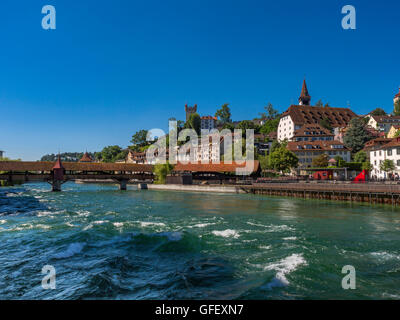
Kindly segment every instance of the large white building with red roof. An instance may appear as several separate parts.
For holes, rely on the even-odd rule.
[[[282,115],[278,127],[277,136],[279,141],[287,140],[291,141],[294,136],[296,131],[300,130],[304,125],[319,124],[323,121],[329,121],[329,122],[333,129],[346,127],[352,118],[357,117],[355,113],[348,108],[319,107],[310,105],[311,97],[308,92],[305,80],[304,80],[298,105],[291,105]]]

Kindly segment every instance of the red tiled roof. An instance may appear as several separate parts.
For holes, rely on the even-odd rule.
[[[86,171],[90,172],[99,171],[116,171],[139,172],[153,172],[153,165],[139,164],[113,163],[90,163],[68,162],[62,162],[62,166],[68,171]],[[0,171],[15,171],[19,172],[32,171],[51,171],[55,167],[53,162],[39,162],[9,161],[0,161]]]
[[[350,150],[344,146],[340,141],[333,140],[331,141],[302,141],[296,142],[292,141],[288,142],[287,147],[290,151],[294,152],[307,151],[323,151],[344,150]],[[337,149],[330,147],[333,145],[340,145],[344,148]],[[313,147],[311,148],[305,146],[309,146],[310,145]]]
[[[400,125],[400,116],[393,116],[389,115],[383,116],[375,116],[373,115],[371,116],[376,122],[381,123],[383,122],[388,123],[399,123]]]
[[[192,172],[199,172],[222,173],[226,172],[231,173],[235,173],[237,168],[245,168],[248,162],[253,162],[254,165],[251,173],[257,172],[260,168],[259,161],[248,161],[246,163],[240,164],[233,162],[231,164],[220,162],[219,164],[215,163],[202,164],[201,162],[184,164],[179,162],[175,166],[173,170],[177,172],[183,172],[187,171]]]
[[[399,93],[396,94],[395,97],[400,97],[400,87],[399,89]]]
[[[306,124],[304,125],[299,129],[294,132],[294,137],[301,137],[308,136],[306,137],[313,136],[335,136],[329,130],[316,123],[312,124]]]
[[[392,140],[388,143],[381,146],[381,149],[385,149],[393,147],[400,147],[400,137],[395,137],[397,138],[390,139]]]
[[[355,113],[348,108],[319,107],[314,106],[298,105],[291,105],[287,111],[282,114],[282,117],[289,115],[292,119],[292,120],[296,125],[313,124],[318,123],[325,118],[329,119],[332,127],[345,127],[349,123],[352,118],[357,117]]]
[[[79,162],[93,162],[93,160],[90,155],[86,152],[85,152],[81,159],[80,158]]]
[[[216,122],[217,118],[218,117],[208,116],[202,116],[201,119],[204,120],[215,120]]]
[[[309,95],[305,79],[303,81],[301,93],[300,97],[305,98],[309,98],[311,99],[310,95]]]

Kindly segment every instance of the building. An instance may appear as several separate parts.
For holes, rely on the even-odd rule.
[[[288,141],[287,148],[291,151],[298,157],[299,161],[299,168],[307,168],[312,167],[312,163],[313,159],[323,154],[327,154],[331,159],[339,155],[345,162],[350,162],[351,158],[351,153],[349,149],[344,146],[341,142],[333,140],[324,141],[318,140],[313,141]]]
[[[4,151],[0,150],[0,158],[3,158],[4,156]]]
[[[400,128],[400,124],[398,125],[392,125],[387,135],[387,138],[395,138],[396,133],[397,133]]]
[[[334,134],[329,130],[316,123],[317,124],[306,124],[304,125],[299,129],[295,131],[293,136],[291,140],[294,141],[330,141],[334,140]]]
[[[217,124],[217,118],[212,116],[202,116],[201,119],[201,129],[204,130],[211,130],[216,128]]]
[[[367,125],[381,132],[388,133],[393,125],[394,126],[400,125],[400,116],[384,115],[386,116],[378,116],[370,115],[370,114],[365,117],[369,119]]]
[[[373,139],[365,143],[363,150],[364,151],[366,152],[368,157],[369,157],[369,152],[374,149],[379,148],[384,145],[388,143],[393,139],[389,138],[383,137],[380,137]]]
[[[186,119],[186,123],[189,119],[190,115],[196,113],[197,111],[197,104],[196,104],[192,107],[191,107],[186,104],[185,105]]]
[[[395,166],[395,170],[394,170],[393,174],[399,176],[400,172],[400,137],[392,139],[389,143],[384,144],[380,146],[376,146],[369,151],[370,164],[374,167],[370,174],[371,178],[383,179],[388,178],[388,173],[381,170],[380,166],[383,161],[387,159],[392,160]]]
[[[300,129],[305,125],[315,124],[319,124],[323,121],[328,121],[333,128],[342,128],[346,127],[352,118],[357,117],[355,113],[348,108],[318,107],[309,105],[311,98],[308,92],[305,81],[304,80],[302,91],[299,100],[299,105],[291,105],[287,111],[282,114],[278,127],[278,141],[289,140],[293,138],[296,131]]]
[[[87,153],[89,152],[85,152],[81,159],[78,161],[81,162],[86,163],[93,162],[93,161],[92,157]]]
[[[146,152],[138,152],[131,150],[129,150],[125,161],[127,163],[144,164],[148,163],[146,161]]]

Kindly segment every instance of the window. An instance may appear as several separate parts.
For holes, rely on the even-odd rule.
[[[391,156],[392,154],[392,149],[388,149],[387,152],[388,156]]]
[[[400,166],[400,160],[397,160],[397,166]]]

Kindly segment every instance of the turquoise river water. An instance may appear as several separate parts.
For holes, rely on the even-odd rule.
[[[71,183],[64,184],[62,193],[51,193],[49,184],[39,183],[10,188],[0,188],[0,299],[400,299],[400,209],[384,206],[374,206],[336,202],[249,195],[138,190],[119,191],[115,185],[79,185]],[[356,271],[356,289],[343,290],[341,283],[344,276],[341,272],[344,265],[353,265]],[[56,288],[46,290],[40,285],[44,276],[41,272],[44,265],[54,266],[56,273]]]

